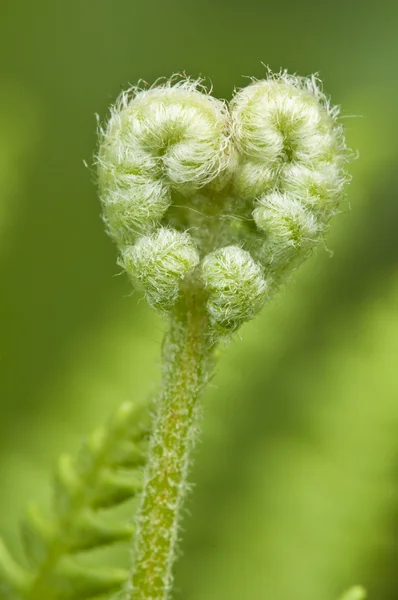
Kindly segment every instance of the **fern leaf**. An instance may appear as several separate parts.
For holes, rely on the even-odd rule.
[[[0,540],[0,586],[1,598],[7,600],[19,600],[23,597],[31,582],[30,576],[29,572],[19,565],[14,559],[1,539]]]
[[[48,517],[35,504],[29,505],[21,526],[22,540],[29,568],[25,568],[19,565],[0,541],[0,597],[5,600],[117,600],[128,575],[123,569],[105,568],[95,569],[79,562],[80,555],[130,538],[134,533],[134,525],[116,514],[114,510],[120,504],[137,496],[142,488],[142,471],[145,461],[150,421],[147,408],[125,403],[119,409],[106,427],[97,430],[86,440],[76,460],[66,454],[61,456],[57,465],[55,480],[55,492],[52,515]]]
[[[52,588],[56,593],[54,597],[58,600],[86,600],[91,597],[105,592],[112,593],[120,589],[125,583],[128,573],[122,569],[108,568],[90,568],[81,566],[68,557],[64,557],[53,575],[51,579]]]

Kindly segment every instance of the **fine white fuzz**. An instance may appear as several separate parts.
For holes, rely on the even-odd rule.
[[[271,168],[267,162],[248,160],[246,161],[242,160],[238,165],[235,172],[234,179],[235,190],[240,197],[244,199],[252,200],[262,195],[265,191],[272,190],[276,182],[277,173],[275,169]]]
[[[314,215],[307,210],[304,206],[291,195],[274,192],[262,197],[253,213],[254,220],[257,225],[266,235],[266,243],[263,247],[262,262],[266,263],[273,271],[278,268],[283,268],[289,265],[290,259],[305,258],[308,253],[314,245],[319,235],[319,226]]]
[[[306,206],[316,213],[323,213],[327,216],[333,212],[337,208],[342,196],[343,189],[346,179],[343,175],[339,166],[336,162],[329,164],[323,164],[321,168],[310,168],[306,166],[295,163],[285,166],[281,174],[279,185],[280,189],[286,192],[290,192]]]
[[[232,118],[235,143],[240,150],[241,164],[235,175],[235,190],[241,195],[251,199],[254,204],[253,218],[258,228],[267,235],[256,255],[276,283],[291,269],[307,258],[312,248],[322,239],[330,217],[335,213],[342,198],[343,186],[347,179],[343,171],[346,149],[341,126],[337,122],[338,110],[331,107],[315,78],[303,78],[282,73],[278,75],[270,74],[267,80],[254,82],[236,94],[232,102]]]
[[[323,240],[330,218],[338,211],[347,177],[344,171],[346,149],[342,128],[338,121],[338,110],[331,107],[316,78],[292,76],[283,72],[252,83],[236,93],[229,105],[210,96],[198,82],[173,80],[146,90],[135,88],[123,93],[113,108],[107,125],[101,134],[98,156],[98,170],[104,220],[121,253],[120,263],[144,291],[151,305],[163,311],[171,309],[180,296],[182,278],[191,272],[190,285],[199,290],[204,281],[210,330],[228,333],[256,314],[264,300],[265,280],[269,291],[277,287],[311,252],[315,245]]]
[[[132,570],[125,590],[128,600],[169,600],[183,499],[187,492],[187,473],[200,410],[199,396],[208,379],[214,359],[214,351],[220,337],[229,335],[258,313],[271,293],[323,238],[331,216],[337,212],[347,177],[343,171],[346,149],[337,109],[331,108],[316,79],[269,73],[266,80],[256,81],[235,94],[230,106],[211,97],[197,82],[173,80],[147,90],[134,89],[122,94],[112,111],[108,123],[101,136],[97,161],[104,220],[120,251],[120,264],[144,292],[150,304],[169,316],[169,328],[163,349],[164,379],[149,454],[140,506],[137,514]],[[356,587],[344,600],[358,600],[364,596]]]
[[[236,330],[243,322],[252,318],[263,306],[265,299],[267,286],[263,276],[261,266],[256,263],[248,252],[236,246],[229,246],[215,251],[206,256],[202,264],[202,279],[209,292],[209,297],[207,305],[210,319],[214,327],[224,333]]]
[[[135,245],[126,247],[121,254],[121,264],[137,283],[140,288],[145,292],[148,302],[154,307],[165,310],[171,307],[177,299],[180,281],[195,268],[199,261],[199,255],[188,233],[181,233],[171,229],[161,228],[152,235],[141,237]]]
[[[237,93],[231,103],[234,135],[238,147],[246,157],[276,166],[288,162],[308,163],[312,166],[315,161],[327,161],[335,159],[339,141],[334,130],[335,111],[331,111],[328,103],[318,86],[314,77],[309,79],[284,74],[277,76],[270,76],[267,80],[255,82]]]
[[[198,83],[187,80],[176,84],[169,83],[146,90],[133,89],[123,93],[111,111],[111,115],[105,130],[101,132],[101,138],[98,160],[99,181],[105,221],[110,234],[119,245],[132,243],[137,232],[149,233],[160,221],[171,202],[173,190],[187,195],[210,182],[227,169],[230,158],[230,138],[227,107],[224,103],[201,91]]]

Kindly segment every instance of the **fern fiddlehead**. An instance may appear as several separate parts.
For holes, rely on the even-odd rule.
[[[134,531],[134,524],[112,514],[112,509],[121,503],[136,497],[142,488],[142,467],[145,461],[149,421],[148,409],[125,403],[118,410],[107,426],[97,430],[86,440],[76,460],[66,454],[59,459],[56,471],[53,514],[49,517],[43,515],[40,509],[33,504],[28,510],[22,524],[22,539],[29,566],[25,568],[18,565],[7,552],[3,545],[0,549],[0,589],[2,597],[13,600],[86,600],[99,596],[105,600],[121,588],[127,577],[127,572],[121,569],[101,568],[90,568],[79,562],[79,555],[122,540],[130,539]]]
[[[307,258],[316,244],[322,240],[330,219],[340,203],[345,177],[343,167],[346,151],[342,129],[337,120],[338,111],[330,107],[315,78],[304,79],[282,73],[252,84],[235,94],[230,106],[212,97],[197,83],[189,80],[171,81],[147,90],[133,89],[123,94],[111,112],[106,128],[102,131],[98,159],[100,189],[104,218],[108,231],[119,247],[121,264],[136,285],[143,290],[149,303],[167,317],[169,324],[163,355],[163,389],[159,400],[140,507],[136,519],[137,526],[132,569],[126,593],[127,600],[165,600],[170,597],[181,507],[187,488],[187,470],[196,436],[200,392],[211,372],[215,347],[221,338],[230,335],[259,312],[267,299],[293,269]]]
[[[2,562],[15,597],[28,600],[85,600],[94,595],[106,597],[119,590],[124,600],[169,600],[172,587],[172,569],[175,558],[181,509],[188,487],[187,476],[200,416],[200,395],[212,373],[216,346],[259,312],[269,297],[324,237],[331,217],[337,212],[345,182],[346,147],[337,109],[331,107],[316,79],[270,73],[265,81],[256,81],[236,93],[230,105],[212,97],[197,81],[175,79],[148,89],[135,88],[123,93],[111,111],[109,119],[99,138],[98,175],[104,222],[119,251],[119,263],[144,293],[150,305],[166,318],[168,325],[163,351],[163,384],[159,396],[143,481],[136,470],[143,462],[142,453],[135,454],[119,430],[104,446],[100,439],[74,467],[69,459],[60,461],[56,529],[36,527],[33,535],[35,554],[43,541],[44,554],[34,557],[37,566],[34,575],[24,572],[7,557]],[[133,538],[132,567],[130,573],[109,570],[93,573],[70,562],[75,553],[132,535],[132,526],[105,527],[101,510],[141,491]],[[120,462],[112,463],[112,443],[120,450],[122,440],[124,450],[118,455]],[[130,468],[127,475],[120,470],[126,459]]]

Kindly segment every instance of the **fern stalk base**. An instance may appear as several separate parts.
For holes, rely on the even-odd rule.
[[[188,488],[187,477],[192,452],[197,434],[200,411],[199,397],[211,370],[214,347],[208,339],[204,295],[201,289],[186,286],[186,292],[173,313],[163,349],[163,389],[159,401],[153,436],[150,447],[142,500],[136,523],[136,539],[133,568],[129,584],[128,600],[167,600],[172,584],[172,570],[178,539],[178,529],[182,504]]]

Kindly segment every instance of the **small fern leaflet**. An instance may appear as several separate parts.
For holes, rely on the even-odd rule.
[[[66,454],[60,457],[56,470],[54,503],[51,518],[46,517],[37,505],[29,506],[21,527],[23,544],[29,567],[22,566],[17,563],[0,540],[0,597],[5,600],[108,600],[124,587],[128,572],[117,568],[95,568],[88,566],[84,560],[88,553],[117,542],[130,539],[134,532],[134,524],[119,513],[117,507],[138,496],[142,488],[142,469],[145,462],[150,421],[148,408],[125,402],[106,426],[96,430],[85,442],[76,460]]]

